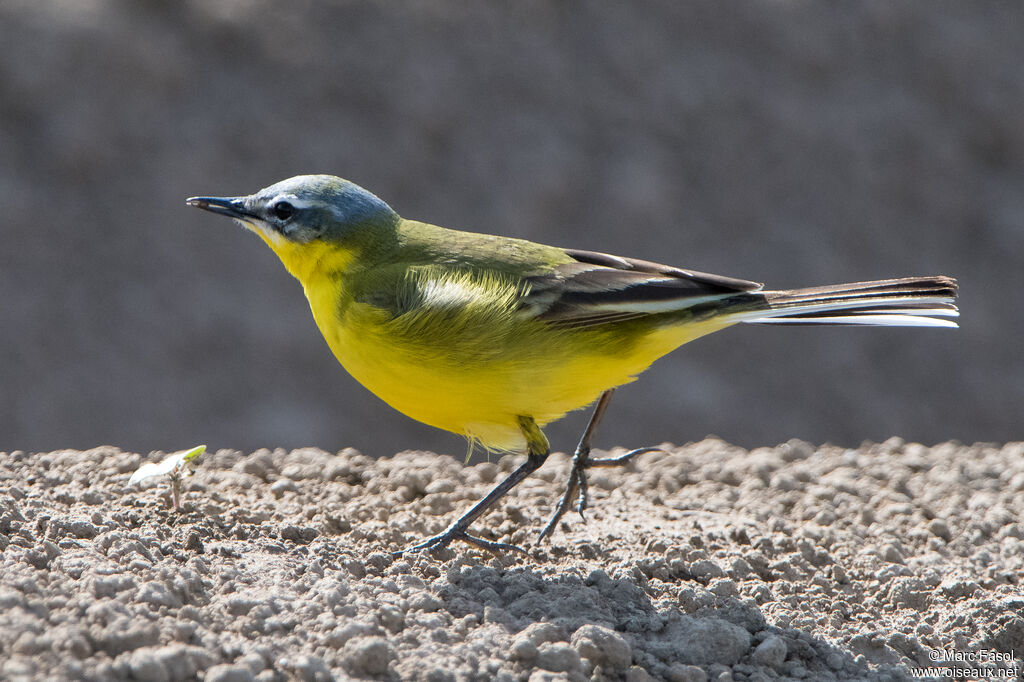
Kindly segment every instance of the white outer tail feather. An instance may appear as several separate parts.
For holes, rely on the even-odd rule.
[[[958,323],[953,320],[931,317],[926,314],[901,314],[887,313],[874,315],[862,315],[839,317],[818,317],[811,321],[803,319],[789,319],[782,317],[774,317],[740,320],[746,323],[769,324],[833,324],[875,326],[901,326],[958,328]],[[930,315],[957,315],[944,312],[934,312]]]
[[[948,278],[908,278],[901,280],[886,280],[790,291],[765,292],[769,308],[736,313],[737,322],[764,324],[832,324],[876,326],[959,327],[955,318],[960,315],[956,305],[956,281]]]

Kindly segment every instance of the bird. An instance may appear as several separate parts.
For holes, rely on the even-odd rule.
[[[353,182],[331,175],[299,175],[244,196],[197,196],[186,204],[231,218],[258,235],[302,286],[316,324],[337,360],[352,377],[395,409],[420,422],[460,435],[492,452],[525,452],[527,459],[441,532],[402,551],[439,550],[458,540],[495,553],[522,548],[469,533],[471,524],[546,460],[551,448],[542,428],[572,411],[597,403],[574,454],[564,493],[538,539],[545,540],[574,500],[581,516],[588,503],[586,469],[622,465],[652,448],[640,448],[615,457],[590,458],[592,439],[616,387],[632,382],[657,359],[692,340],[736,324],[816,324],[957,327],[957,280],[944,276],[908,277],[773,291],[756,282],[586,250],[555,247],[516,238],[456,230],[404,218],[380,198]]]

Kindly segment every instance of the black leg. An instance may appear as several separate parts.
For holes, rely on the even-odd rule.
[[[552,533],[558,522],[570,506],[573,496],[578,492],[576,503],[576,511],[585,519],[583,513],[588,504],[588,487],[585,470],[592,467],[605,467],[622,466],[637,455],[658,450],[658,448],[651,447],[636,449],[614,458],[590,459],[591,441],[598,425],[602,419],[615,388],[606,391],[601,395],[578,445],[573,458],[573,465],[563,494],[553,514],[540,533],[538,540],[542,541]]]
[[[492,541],[467,534],[469,526],[510,490],[542,465],[549,454],[549,446],[546,438],[531,417],[520,417],[520,425],[527,439],[528,447],[527,460],[498,484],[483,498],[455,521],[443,532],[407,549],[394,552],[395,557],[407,552],[438,549],[448,546],[453,540],[459,540],[496,553],[503,551],[516,551],[526,553],[523,549],[514,545]]]

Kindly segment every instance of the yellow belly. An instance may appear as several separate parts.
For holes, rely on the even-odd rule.
[[[354,378],[392,407],[418,421],[475,439],[492,450],[520,450],[526,446],[517,418],[528,415],[542,426],[594,401],[605,390],[631,381],[655,360],[680,345],[725,326],[719,321],[658,328],[636,338],[616,338],[607,331],[549,331],[539,322],[520,343],[510,343],[507,350],[493,358],[463,357],[447,348],[431,348],[429,338],[414,345],[392,337],[372,312],[355,306],[342,320],[333,315],[334,304],[319,306],[310,298],[316,320],[335,357]]]

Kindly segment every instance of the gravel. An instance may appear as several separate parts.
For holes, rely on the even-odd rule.
[[[1024,596],[1019,585],[1024,563],[1024,443],[926,446],[894,439],[853,449],[793,442],[748,451],[714,439],[646,454],[623,470],[594,470],[587,522],[568,514],[549,544],[537,545],[536,535],[557,498],[570,461],[560,453],[473,527],[479,535],[527,547],[528,555],[494,556],[460,544],[430,555],[391,553],[441,529],[519,461],[511,456],[472,466],[430,452],[407,452],[375,461],[350,449],[335,454],[313,449],[242,452],[224,450],[203,456],[186,484],[181,513],[171,512],[166,485],[127,489],[128,475],[147,457],[106,447],[85,451],[0,454],[0,678],[7,680],[205,680],[215,682],[352,679],[413,680],[913,680],[917,666],[944,665],[965,676],[978,667],[1024,669]]]

